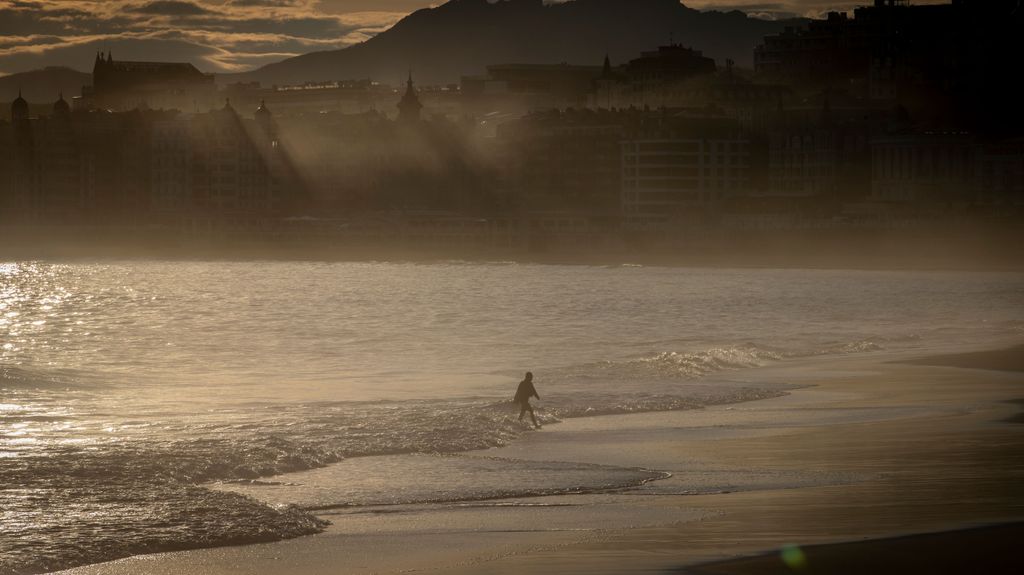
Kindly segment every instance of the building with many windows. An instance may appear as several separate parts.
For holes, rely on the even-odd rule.
[[[725,199],[746,192],[750,186],[751,142],[738,128],[734,122],[723,120],[673,119],[659,122],[631,131],[621,143],[622,163],[622,206],[624,227],[635,230],[666,231],[675,226],[700,223],[706,220]]]
[[[135,110],[124,112],[72,110],[61,96],[48,117],[29,117],[24,98],[13,103],[11,124],[0,124],[0,217],[6,224],[139,227],[154,224],[172,226],[249,228],[283,215],[299,188],[287,154],[278,142],[275,122],[265,106],[257,110],[252,119],[242,118],[231,106],[201,114],[182,114],[176,111]]]

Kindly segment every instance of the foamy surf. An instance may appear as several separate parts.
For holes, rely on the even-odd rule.
[[[294,505],[315,512],[331,509],[422,504],[450,504],[514,498],[605,492],[641,486],[649,482],[667,478],[670,474],[654,470],[553,461],[529,461],[477,456],[411,454],[354,458],[324,468],[287,474],[281,484],[255,483],[225,483],[217,485],[216,489],[247,495],[276,506]],[[380,488],[383,482],[389,486],[385,491]]]
[[[5,410],[5,430],[32,429],[50,441],[31,445],[18,443],[17,430],[0,435],[1,452],[12,455],[0,465],[0,484],[20,486],[0,493],[6,536],[17,542],[0,557],[0,573],[38,572],[151,552],[282,539],[314,533],[325,525],[308,511],[353,506],[464,502],[621,489],[665,477],[656,471],[558,463],[489,461],[485,459],[429,456],[401,460],[430,464],[385,475],[356,472],[357,479],[331,482],[348,486],[345,493],[310,492],[326,498],[303,497],[277,501],[267,495],[278,491],[306,493],[301,473],[317,474],[371,468],[397,454],[458,453],[506,445],[530,429],[516,418],[518,412],[507,400],[341,402],[275,406],[271,409],[233,409],[173,415],[162,411],[154,421],[124,420],[112,425],[108,413]],[[694,408],[778,396],[782,390],[724,388],[691,396],[644,394],[634,396],[594,394],[581,399],[573,395],[547,394],[538,415],[546,425],[568,417]],[[31,391],[19,390],[19,406],[31,403]],[[73,426],[76,430],[74,442],[60,434]],[[196,484],[222,482],[215,491]]]

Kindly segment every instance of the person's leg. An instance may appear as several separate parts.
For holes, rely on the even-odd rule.
[[[533,408],[527,404],[531,418],[535,427],[539,427],[539,425],[537,422],[534,412]]]
[[[523,404],[521,404],[521,409],[518,420],[521,422],[529,406],[528,402]],[[532,409],[531,412],[532,414]]]

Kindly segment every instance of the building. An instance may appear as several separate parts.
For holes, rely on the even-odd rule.
[[[93,72],[93,85],[83,89],[82,105],[86,107],[122,111],[134,109],[175,109],[187,112],[205,111],[214,106],[216,99],[216,88],[213,75],[200,72],[190,63],[170,62],[115,61],[110,52],[96,55]]]
[[[39,172],[36,160],[36,147],[34,141],[33,121],[30,117],[29,105],[19,92],[19,96],[11,103],[11,124],[1,125],[3,135],[0,139],[0,202],[0,219],[6,223],[21,223],[38,216],[37,195]]]
[[[628,114],[606,110],[568,109],[533,113],[500,126],[498,133],[502,171],[502,185],[514,204],[526,211],[572,211],[603,220],[617,219],[620,209],[621,145]]]
[[[0,160],[4,165],[0,169],[5,173],[4,218],[11,222],[28,225],[89,225],[102,224],[135,225],[148,218],[150,169],[150,131],[154,123],[173,116],[176,112],[136,111],[120,113],[72,110],[61,94],[46,117],[28,117],[23,99],[14,103],[12,124],[3,127],[3,142],[9,151]]]
[[[700,51],[677,44],[671,44],[667,46],[660,46],[655,51],[642,52],[640,57],[629,61],[625,66],[623,72],[628,89],[626,95],[628,101],[620,102],[617,106],[658,107],[670,107],[679,99],[673,92],[681,84],[692,78],[716,73],[716,66],[714,60],[704,56]]]
[[[418,97],[413,82],[412,75],[410,72],[406,86],[406,90],[402,98],[397,105],[399,111],[398,118],[399,122],[408,124],[420,121],[420,114],[423,106]]]
[[[646,52],[622,66],[613,67],[606,56],[601,75],[596,80],[589,99],[590,105],[597,107],[618,108],[639,107],[692,107],[721,102],[722,97],[738,96],[744,98],[753,94],[742,94],[727,87],[735,82],[730,61],[728,72],[721,78],[716,77],[716,66],[713,59],[703,56],[702,52],[674,44]],[[759,89],[754,87],[746,92]]]
[[[870,191],[870,169],[869,140],[880,128],[879,112],[866,100],[826,91],[788,106],[779,105],[767,124],[767,168],[768,184],[765,191],[771,195],[786,197],[818,198],[820,206],[830,206],[831,212],[839,212],[842,203],[863,199]]]
[[[780,100],[791,100],[791,90],[783,84],[766,83],[735,70],[732,60],[727,60],[723,70],[693,75],[664,84],[656,91],[636,91],[623,72],[616,72],[609,67],[598,81],[589,101],[592,107],[620,108],[641,107],[657,102],[657,107],[674,108],[704,108],[717,110],[726,116],[740,121],[745,129],[762,129],[765,112],[775,108]],[[644,93],[648,94],[646,99],[637,96]]]
[[[151,172],[150,193],[151,207],[156,220],[163,223],[176,223],[183,214],[187,214],[193,208],[192,169],[194,157],[191,139],[190,120],[186,115],[177,115],[154,123],[151,142]]]
[[[721,119],[666,117],[645,122],[631,129],[621,144],[622,163],[621,192],[624,228],[637,231],[671,232],[687,226],[702,225],[710,222],[725,199],[747,193],[751,184],[751,142],[734,121]]]
[[[270,112],[264,105],[257,109],[253,119],[244,119],[228,101],[222,108],[188,117],[188,140],[190,147],[191,162],[179,171],[189,170],[192,208],[188,213],[195,225],[202,226],[205,222],[212,227],[242,230],[258,230],[272,220],[282,216],[286,205],[285,190],[295,191],[288,180],[291,175],[287,169],[288,163],[276,137]]]
[[[465,111],[473,113],[489,113],[495,111],[508,111],[522,113],[541,110],[586,106],[589,95],[602,72],[601,66],[571,65],[563,63],[554,65],[536,64],[504,64],[488,66],[486,76],[466,76],[462,78],[461,92]]]
[[[926,133],[880,137],[871,141],[871,199],[875,202],[894,205],[912,205],[917,212],[939,212],[959,209],[975,201],[975,179],[977,148],[973,137],[965,133]]]
[[[882,32],[862,18],[863,12],[858,11],[852,20],[846,13],[830,12],[825,19],[809,21],[806,27],[786,27],[782,33],[765,37],[762,43],[755,48],[754,55],[755,71],[760,75],[782,81],[808,82],[817,85],[830,85],[856,79],[862,80],[866,78],[873,48]]]
[[[1024,205],[1024,138],[1018,137],[982,143],[977,155],[977,172],[978,189],[977,202],[999,211],[1009,208],[1018,212]],[[1003,212],[1007,217],[1012,213]]]
[[[756,73],[774,81],[790,82],[811,92],[830,87],[903,107],[928,130],[972,130],[1011,135],[1023,129],[1024,119],[1013,75],[1006,72],[1018,67],[1020,29],[1024,24],[1024,13],[1016,0],[954,0],[950,3],[913,5],[904,0],[875,0],[873,5],[856,8],[852,17],[845,13],[831,12],[824,20],[812,20],[804,27],[788,27],[780,34],[765,37],[754,53]]]
[[[12,104],[13,123],[0,125],[0,217],[7,225],[144,227],[155,224],[176,227],[219,227],[248,228],[282,216],[300,190],[287,155],[278,141],[275,124],[269,110],[261,106],[251,120],[239,117],[230,106],[202,114],[182,114],[176,111],[138,110],[115,112],[104,110],[72,110],[61,94],[48,117],[28,117],[27,104],[21,97]]]

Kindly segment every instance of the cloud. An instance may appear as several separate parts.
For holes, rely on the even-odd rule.
[[[150,2],[137,7],[131,8],[132,11],[145,14],[153,14],[177,16],[186,15],[198,15],[211,13],[209,10],[192,2],[173,0],[160,0]]]
[[[12,73],[53,65],[65,65],[89,72],[96,50],[115,50],[115,58],[142,60],[189,61],[206,72],[229,72],[242,71],[312,51],[338,49],[367,39],[391,26],[408,12],[401,10],[385,10],[389,0],[365,3],[377,9],[339,11],[340,4],[331,0],[0,0],[0,73]],[[399,6],[417,0],[392,0]]]
[[[306,0],[228,0],[227,5],[249,7],[249,6],[266,7],[292,7],[307,4]]]

